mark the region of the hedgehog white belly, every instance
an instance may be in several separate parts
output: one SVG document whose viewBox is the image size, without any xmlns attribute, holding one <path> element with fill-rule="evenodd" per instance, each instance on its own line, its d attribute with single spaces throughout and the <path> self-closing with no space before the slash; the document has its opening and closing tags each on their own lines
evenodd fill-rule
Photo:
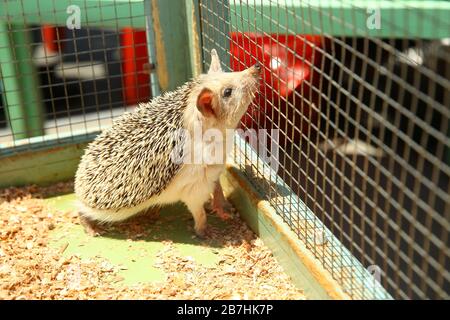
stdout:
<svg viewBox="0 0 450 320">
<path fill-rule="evenodd" d="M 153 197 L 142 203 L 136 206 L 117 209 L 100 209 L 92 208 L 79 201 L 77 203 L 78 208 L 82 215 L 94 220 L 102 222 L 115 222 L 124 220 L 150 207 L 163 205 L 183 201 L 189 208 L 191 203 L 205 203 L 213 192 L 215 183 L 218 179 L 224 167 L 223 165 L 185 165 L 175 177 L 165 190 L 157 196 Z"/>
</svg>

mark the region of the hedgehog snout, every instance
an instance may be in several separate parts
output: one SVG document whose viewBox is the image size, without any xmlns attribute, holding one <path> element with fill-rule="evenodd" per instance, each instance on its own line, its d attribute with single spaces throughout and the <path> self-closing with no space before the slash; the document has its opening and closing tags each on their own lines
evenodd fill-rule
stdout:
<svg viewBox="0 0 450 320">
<path fill-rule="evenodd" d="M 252 68 L 252 73 L 257 76 L 261 76 L 260 75 L 262 68 L 262 67 L 258 62 L 254 64 Z"/>
</svg>

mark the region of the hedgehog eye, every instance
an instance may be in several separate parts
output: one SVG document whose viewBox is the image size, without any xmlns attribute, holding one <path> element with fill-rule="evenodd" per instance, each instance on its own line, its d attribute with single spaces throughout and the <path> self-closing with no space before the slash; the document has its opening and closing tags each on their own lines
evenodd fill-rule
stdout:
<svg viewBox="0 0 450 320">
<path fill-rule="evenodd" d="M 227 88 L 224 90 L 223 97 L 225 98 L 230 97 L 232 93 L 232 88 Z"/>
</svg>

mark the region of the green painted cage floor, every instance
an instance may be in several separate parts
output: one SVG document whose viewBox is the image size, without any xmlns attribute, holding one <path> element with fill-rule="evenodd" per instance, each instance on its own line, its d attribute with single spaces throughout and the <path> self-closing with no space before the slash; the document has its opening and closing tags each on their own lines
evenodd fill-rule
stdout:
<svg viewBox="0 0 450 320">
<path fill-rule="evenodd" d="M 67 256 L 76 254 L 83 258 L 90 258 L 99 257 L 104 258 L 114 264 L 122 266 L 120 276 L 124 279 L 122 284 L 131 285 L 146 282 L 153 282 L 164 281 L 166 276 L 164 272 L 154 266 L 157 253 L 165 247 L 164 241 L 171 241 L 173 245 L 181 255 L 187 258 L 192 258 L 199 264 L 206 266 L 211 266 L 219 262 L 218 254 L 222 248 L 213 240 L 203 240 L 195 236 L 193 229 L 193 221 L 189 212 L 183 205 L 172 205 L 161 209 L 160 215 L 156 220 L 145 216 L 137 217 L 140 221 L 139 225 L 143 230 L 134 230 L 133 241 L 127 241 L 130 237 L 126 227 L 135 228 L 137 223 L 134 221 L 122 223 L 119 230 L 112 230 L 99 237 L 93 237 L 86 234 L 81 225 L 73 225 L 55 229 L 52 233 L 52 246 L 65 248 L 63 254 Z M 75 197 L 73 193 L 68 195 L 58 196 L 46 199 L 49 207 L 60 211 L 72 210 Z M 227 223 L 214 216 L 208 215 L 208 224 L 213 228 L 224 230 L 228 228 Z"/>
</svg>

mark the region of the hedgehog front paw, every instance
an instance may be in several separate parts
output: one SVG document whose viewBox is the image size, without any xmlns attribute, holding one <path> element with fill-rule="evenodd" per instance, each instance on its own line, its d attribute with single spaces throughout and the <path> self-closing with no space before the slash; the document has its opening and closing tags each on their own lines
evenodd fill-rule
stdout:
<svg viewBox="0 0 450 320">
<path fill-rule="evenodd" d="M 216 213 L 218 217 L 222 220 L 228 220 L 232 218 L 231 214 L 232 208 L 231 204 L 225 199 L 223 191 L 221 186 L 219 182 L 217 182 L 213 193 L 212 204 L 212 211 Z"/>
<path fill-rule="evenodd" d="M 232 218 L 231 212 L 233 209 L 232 205 L 229 202 L 225 201 L 221 203 L 214 203 L 213 206 L 212 211 L 217 214 L 217 215 L 220 219 L 224 221 L 228 220 Z"/>
<path fill-rule="evenodd" d="M 195 225 L 195 231 L 197 236 L 204 239 L 207 234 L 207 224 L 205 223 L 201 225 Z"/>
</svg>

